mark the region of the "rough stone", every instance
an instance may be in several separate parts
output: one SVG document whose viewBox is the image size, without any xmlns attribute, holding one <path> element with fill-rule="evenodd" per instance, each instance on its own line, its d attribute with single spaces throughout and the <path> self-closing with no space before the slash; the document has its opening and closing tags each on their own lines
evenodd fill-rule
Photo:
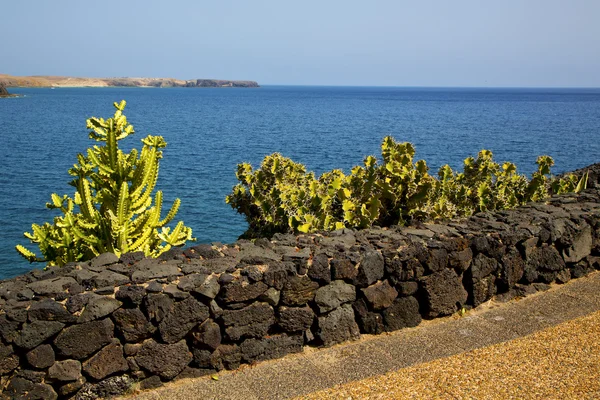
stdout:
<svg viewBox="0 0 600 400">
<path fill-rule="evenodd" d="M 225 331 L 230 340 L 238 340 L 243 337 L 261 337 L 266 335 L 269 329 L 275 323 L 274 312 L 272 307 L 266 303 L 254 303 L 239 310 L 224 310 L 222 316 L 223 322 L 226 328 Z"/>
<path fill-rule="evenodd" d="M 355 312 L 355 316 L 356 320 L 361 332 L 369 334 L 380 334 L 385 330 L 383 322 L 383 319 L 381 314 L 369 311 L 365 299 L 359 299 L 352 305 Z"/>
<path fill-rule="evenodd" d="M 19 359 L 18 355 L 11 353 L 11 354 L 3 356 L 0 360 L 0 376 L 5 375 L 6 375 L 15 369 L 19 366 Z"/>
<path fill-rule="evenodd" d="M 348 259 L 344 257 L 340 258 L 335 258 L 331 260 L 331 271 L 333 279 L 338 280 L 349 280 L 353 281 L 357 277 L 358 273 L 358 268 Z"/>
<path fill-rule="evenodd" d="M 345 303 L 356 301 L 356 288 L 352 285 L 346 283 L 342 280 L 336 280 L 331 283 L 316 290 L 315 295 L 315 302 L 319 308 L 320 312 L 323 313 L 330 311 Z"/>
<path fill-rule="evenodd" d="M 114 254 L 109 252 L 106 252 L 90 260 L 90 266 L 94 268 L 106 266 L 112 264 L 118 263 L 119 262 L 119 258 Z"/>
<path fill-rule="evenodd" d="M 419 286 L 417 282 L 412 281 L 409 281 L 405 282 L 399 282 L 396 286 L 397 289 L 400 296 L 411 296 L 417 293 Z"/>
<path fill-rule="evenodd" d="M 563 252 L 563 258 L 566 263 L 575 263 L 590 255 L 593 242 L 592 231 L 591 226 L 587 225 L 579 230 L 570 247 L 566 248 Z"/>
<path fill-rule="evenodd" d="M 98 275 L 93 278 L 95 285 L 98 288 L 109 286 L 113 287 L 125 284 L 131 282 L 128 276 L 108 270 L 103 270 Z"/>
<path fill-rule="evenodd" d="M 231 345 L 222 344 L 210 355 L 210 363 L 213 368 L 219 371 L 225 369 L 231 370 L 239 368 L 241 361 L 241 352 L 239 346 L 235 344 Z"/>
<path fill-rule="evenodd" d="M 321 284 L 327 284 L 331 282 L 331 271 L 329 265 L 329 261 L 327 255 L 323 253 L 319 253 L 312 258 L 312 262 L 309 266 L 307 274 L 311 279 L 320 283 Z"/>
<path fill-rule="evenodd" d="M 513 248 L 508 250 L 508 252 L 501 258 L 500 275 L 500 280 L 503 286 L 503 289 L 508 290 L 508 288 L 512 288 L 515 284 L 519 282 L 523 276 L 525 268 L 525 263 L 519 252 Z"/>
<path fill-rule="evenodd" d="M 42 369 L 48 368 L 54 364 L 55 360 L 55 354 L 53 349 L 51 345 L 47 344 L 43 344 L 30 351 L 26 354 L 26 358 L 28 363 L 35 368 Z"/>
<path fill-rule="evenodd" d="M 139 261 L 140 261 L 145 257 L 144 252 L 140 251 L 136 252 L 129 252 L 121 255 L 119 262 L 124 264 L 126 265 L 130 265 L 134 264 Z"/>
<path fill-rule="evenodd" d="M 48 377 L 51 379 L 61 381 L 74 381 L 78 380 L 81 376 L 81 364 L 79 361 L 70 359 L 68 360 L 60 361 L 56 361 L 48 370 Z"/>
<path fill-rule="evenodd" d="M 398 296 L 398 292 L 391 286 L 389 284 L 387 280 L 382 280 L 384 281 L 379 281 L 372 285 L 368 287 L 361 290 L 368 302 L 374 310 L 381 310 L 389 307 L 396 298 Z"/>
<path fill-rule="evenodd" d="M 174 304 L 172 309 L 162 320 L 159 325 L 159 332 L 162 339 L 167 343 L 174 343 L 179 341 L 187 335 L 194 326 L 206 320 L 209 316 L 209 310 L 207 306 L 199 302 L 192 297 L 189 297 L 184 300 Z"/>
<path fill-rule="evenodd" d="M 318 325 L 317 338 L 322 342 L 324 346 L 329 346 L 349 340 L 354 340 L 360 338 L 360 330 L 354 318 L 354 312 L 351 305 L 345 304 L 340 307 L 335 309 L 328 314 L 327 315 L 318 317 Z"/>
<path fill-rule="evenodd" d="M 129 376 L 125 375 L 121 376 L 116 376 L 110 377 L 100 382 L 94 384 L 88 383 L 84 384 L 80 391 L 75 395 L 74 400 L 85 400 L 106 399 L 123 394 L 132 387 L 133 381 Z"/>
<path fill-rule="evenodd" d="M 281 294 L 281 292 L 272 287 L 268 289 L 261 295 L 258 298 L 259 301 L 266 302 L 272 306 L 274 307 L 278 305 L 280 300 Z"/>
<path fill-rule="evenodd" d="M 96 380 L 101 380 L 108 376 L 120 372 L 124 372 L 128 370 L 128 364 L 123 355 L 123 348 L 117 340 L 109 344 L 83 363 L 83 370 L 86 375 Z"/>
<path fill-rule="evenodd" d="M 195 341 L 201 345 L 203 345 L 213 349 L 216 349 L 221 343 L 222 337 L 221 333 L 220 326 L 212 320 L 207 320 L 201 324 L 194 329 L 193 334 Z"/>
<path fill-rule="evenodd" d="M 284 285 L 281 295 L 281 300 L 283 304 L 290 306 L 298 306 L 303 305 L 314 299 L 316 290 L 320 287 L 317 282 L 313 282 L 308 276 L 304 275 L 302 276 L 295 276 L 289 277 L 288 281 Z"/>
<path fill-rule="evenodd" d="M 135 308 L 136 309 L 120 309 L 115 311 L 112 316 L 118 330 L 127 342 L 138 342 L 150 336 L 155 330 L 153 326 L 146 319 L 143 313 L 139 309 Z"/>
<path fill-rule="evenodd" d="M 115 299 L 108 297 L 101 296 L 90 300 L 85 307 L 85 308 L 79 317 L 77 321 L 79 323 L 83 323 L 88 322 L 102 318 L 110 314 L 119 308 L 122 304 L 121 302 Z"/>
<path fill-rule="evenodd" d="M 444 270 L 421 278 L 420 282 L 423 293 L 424 307 L 425 315 L 431 318 L 452 314 L 465 304 L 469 295 L 462 285 L 461 278 L 451 269 Z"/>
<path fill-rule="evenodd" d="M 87 381 L 85 377 L 81 376 L 78 380 L 70 382 L 68 382 L 59 387 L 58 392 L 59 395 L 65 397 L 70 395 L 81 389 L 86 382 Z"/>
<path fill-rule="evenodd" d="M 246 339 L 240 346 L 242 359 L 248 363 L 256 361 L 278 358 L 290 353 L 297 353 L 302 351 L 303 339 L 302 335 L 295 335 L 289 336 L 286 334 L 279 334 L 260 339 Z"/>
<path fill-rule="evenodd" d="M 55 348 L 57 349 L 59 355 L 76 359 L 82 359 L 92 354 L 103 346 L 111 342 L 114 335 L 114 325 L 110 319 L 104 319 L 102 320 L 89 322 L 76 325 L 65 328 L 57 337 L 54 341 Z"/>
<path fill-rule="evenodd" d="M 384 260 L 380 251 L 366 251 L 363 255 L 358 266 L 358 273 L 355 281 L 358 286 L 366 287 L 383 278 L 384 274 Z"/>
<path fill-rule="evenodd" d="M 144 299 L 143 303 L 143 307 L 149 320 L 154 321 L 160 323 L 165 317 L 173 308 L 174 302 L 171 298 L 166 295 L 162 294 L 155 294 L 151 293 Z"/>
<path fill-rule="evenodd" d="M 115 294 L 115 299 L 121 301 L 125 307 L 134 307 L 138 306 L 142 303 L 145 293 L 144 287 L 140 286 L 120 286 L 118 291 Z"/>
<path fill-rule="evenodd" d="M 65 292 L 70 287 L 77 284 L 76 280 L 70 277 L 59 277 L 56 278 L 33 282 L 27 285 L 27 287 L 40 296 L 47 296 L 52 297 L 59 293 Z"/>
<path fill-rule="evenodd" d="M 143 343 L 142 347 L 135 357 L 137 364 L 154 375 L 158 375 L 165 379 L 172 379 L 177 375 L 189 364 L 192 359 L 192 355 L 184 339 L 174 344 L 160 344 L 151 339 Z"/>
<path fill-rule="evenodd" d="M 11 380 L 6 389 L 5 393 L 10 399 L 21 400 L 19 399 L 44 400 L 57 400 L 58 395 L 50 385 L 43 383 L 34 383 L 21 377 L 16 377 Z"/>
<path fill-rule="evenodd" d="M 139 389 L 142 390 L 155 389 L 163 386 L 163 384 L 159 376 L 155 375 L 154 375 L 142 380 L 139 384 Z"/>
<path fill-rule="evenodd" d="M 182 300 L 188 298 L 190 295 L 190 293 L 185 291 L 180 290 L 175 284 L 169 284 L 164 287 L 163 292 L 163 293 L 176 300 Z"/>
<path fill-rule="evenodd" d="M 409 296 L 411 297 L 401 297 L 396 299 L 390 307 L 383 311 L 383 320 L 387 331 L 392 331 L 408 327 L 414 327 L 420 324 L 422 318 L 419 312 L 419 304 L 415 297 Z"/>
<path fill-rule="evenodd" d="M 141 283 L 146 282 L 152 279 L 174 277 L 181 276 L 182 274 L 177 266 L 172 264 L 158 264 L 161 262 L 158 260 L 152 260 L 155 262 L 142 265 L 140 267 L 141 262 L 137 265 L 133 267 L 134 271 L 132 274 L 132 281 L 137 283 Z"/>
<path fill-rule="evenodd" d="M 309 306 L 301 307 L 291 307 L 281 306 L 278 311 L 279 312 L 278 325 L 284 330 L 288 332 L 305 331 L 311 327 L 315 318 L 315 314 Z"/>
<path fill-rule="evenodd" d="M 30 321 L 36 320 L 51 321 L 57 321 L 65 323 L 71 323 L 76 319 L 63 305 L 51 299 L 46 299 L 32 304 L 28 311 L 28 316 Z"/>
<path fill-rule="evenodd" d="M 30 323 L 25 323 L 19 335 L 15 338 L 14 342 L 18 347 L 29 350 L 34 348 L 61 331 L 65 324 L 57 321 L 33 321 Z"/>
<path fill-rule="evenodd" d="M 223 286 L 220 294 L 220 298 L 223 302 L 228 303 L 243 302 L 255 299 L 265 292 L 269 288 L 265 283 L 261 282 L 250 283 L 247 277 L 242 276 Z"/>
</svg>

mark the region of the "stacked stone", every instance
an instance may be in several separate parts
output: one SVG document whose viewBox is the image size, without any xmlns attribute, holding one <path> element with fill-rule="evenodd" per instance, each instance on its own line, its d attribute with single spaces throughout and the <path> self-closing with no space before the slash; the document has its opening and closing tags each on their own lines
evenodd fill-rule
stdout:
<svg viewBox="0 0 600 400">
<path fill-rule="evenodd" d="M 141 388 L 152 388 L 175 378 L 199 376 L 301 351 L 304 345 L 326 346 L 358 338 L 361 333 L 375 334 L 418 325 L 422 319 L 452 314 L 464 307 L 474 307 L 492 298 L 507 299 L 546 289 L 552 282 L 563 283 L 600 268 L 600 190 L 589 190 L 581 194 L 555 197 L 545 204 L 531 204 L 517 210 L 479 214 L 463 221 L 386 229 L 348 230 L 309 235 L 277 235 L 271 240 L 239 241 L 231 245 L 200 245 L 185 249 L 174 249 L 156 259 L 145 259 L 141 253 L 128 253 L 119 258 L 109 252 L 87 262 L 39 270 L 0 283 L 0 388 L 5 398 L 88 399 L 121 394 L 138 381 Z"/>
</svg>

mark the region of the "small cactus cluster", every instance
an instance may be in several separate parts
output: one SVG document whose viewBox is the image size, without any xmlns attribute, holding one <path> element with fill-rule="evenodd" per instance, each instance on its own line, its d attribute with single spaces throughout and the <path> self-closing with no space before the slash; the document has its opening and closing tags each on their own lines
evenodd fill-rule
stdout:
<svg viewBox="0 0 600 400">
<path fill-rule="evenodd" d="M 37 261 L 55 265 L 63 265 L 69 262 L 87 260 L 105 252 L 112 252 L 118 256 L 126 252 L 143 251 L 146 256 L 157 256 L 174 246 L 183 246 L 187 240 L 192 240 L 192 230 L 181 221 L 172 229 L 165 226 L 175 217 L 181 202 L 177 198 L 165 218 L 161 218 L 163 194 L 160 190 L 153 199 L 153 194 L 157 181 L 162 150 L 167 144 L 162 136 L 149 135 L 142 140 L 143 147 L 140 153 L 134 148 L 127 154 L 118 147 L 119 141 L 134 133 L 134 129 L 123 113 L 126 104 L 125 100 L 113 104 L 116 109 L 113 117 L 106 120 L 94 117 L 87 120 L 90 139 L 103 144 L 88 148 L 87 154 L 78 154 L 76 163 L 68 172 L 74 178 L 69 184 L 77 189 L 73 197 L 54 193 L 46 207 L 58 210 L 63 214 L 54 218 L 53 223 L 33 224 L 31 233 L 23 234 L 33 243 L 38 244 L 43 257 L 39 257 L 22 245 L 17 245 L 16 250 L 31 262 Z"/>
<path fill-rule="evenodd" d="M 537 160 L 538 169 L 530 179 L 518 173 L 515 164 L 507 162 L 501 166 L 493 160 L 493 153 L 488 150 L 481 150 L 476 158 L 470 157 L 465 160 L 463 173 L 456 173 L 447 165 L 440 167 L 437 178 L 429 174 L 429 168 L 424 160 L 414 161 L 415 149 L 411 143 L 399 143 L 389 136 L 384 138 L 381 148 L 383 161 L 380 165 L 375 157 L 369 156 L 364 159 L 363 165 L 354 167 L 348 175 L 337 169 L 325 173 L 317 178 L 303 166 L 277 153 L 265 157 L 260 168 L 255 170 L 247 163 L 239 164 L 236 176 L 239 182 L 225 200 L 233 208 L 246 217 L 249 227 L 244 237 L 268 236 L 280 232 L 310 232 L 339 229 L 344 227 L 361 228 L 404 224 L 412 220 L 436 220 L 467 216 L 480 211 L 510 209 L 531 201 L 541 201 L 553 193 L 579 192 L 586 187 L 587 175 L 579 179 L 571 174 L 561 178 L 551 178 L 550 169 L 554 162 L 550 156 L 540 156 Z"/>
</svg>

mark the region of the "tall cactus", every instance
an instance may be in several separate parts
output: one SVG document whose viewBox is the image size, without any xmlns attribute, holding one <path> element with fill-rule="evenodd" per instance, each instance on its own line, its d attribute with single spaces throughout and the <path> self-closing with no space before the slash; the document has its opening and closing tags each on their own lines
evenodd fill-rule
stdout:
<svg viewBox="0 0 600 400">
<path fill-rule="evenodd" d="M 183 246 L 187 240 L 192 240 L 192 230 L 181 221 L 172 229 L 165 226 L 176 216 L 181 200 L 176 199 L 166 217 L 161 219 L 163 193 L 157 190 L 155 200 L 151 195 L 156 186 L 162 150 L 167 145 L 162 136 L 149 135 L 142 140 L 143 146 L 140 154 L 135 148 L 129 153 L 124 153 L 118 146 L 119 141 L 134 133 L 134 129 L 123 113 L 126 104 L 124 100 L 113 105 L 116 109 L 113 117 L 106 120 L 94 117 L 87 120 L 90 138 L 103 144 L 89 148 L 86 155 L 78 154 L 78 162 L 68 172 L 74 179 L 69 183 L 76 188 L 74 198 L 52 194 L 50 203 L 45 204 L 48 208 L 60 210 L 63 215 L 55 217 L 54 224 L 32 225 L 32 232 L 23 234 L 33 243 L 38 244 L 43 257 L 39 257 L 19 244 L 15 249 L 30 262 L 39 261 L 61 266 L 68 262 L 86 260 L 105 252 L 112 252 L 118 255 L 133 251 L 143 251 L 145 255 L 155 257 L 175 246 Z"/>
</svg>

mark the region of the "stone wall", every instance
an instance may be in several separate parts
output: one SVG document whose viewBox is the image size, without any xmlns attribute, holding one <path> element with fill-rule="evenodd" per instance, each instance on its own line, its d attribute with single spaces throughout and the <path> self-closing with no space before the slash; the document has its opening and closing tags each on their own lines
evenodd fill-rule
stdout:
<svg viewBox="0 0 600 400">
<path fill-rule="evenodd" d="M 464 307 L 474 307 L 495 296 L 502 301 L 546 289 L 550 283 L 563 283 L 600 268 L 600 189 L 590 189 L 579 195 L 555 197 L 545 204 L 532 204 L 513 211 L 478 214 L 470 219 L 446 224 L 425 224 L 411 228 L 372 229 L 360 231 L 344 230 L 318 235 L 276 235 L 272 240 L 240 241 L 230 245 L 214 244 L 173 250 L 157 259 L 145 259 L 138 252 L 122 255 L 104 254 L 88 262 L 34 272 L 0 283 L 0 383 L 4 398 L 64 398 L 89 399 L 121 393 L 139 381 L 142 388 L 152 388 L 172 379 L 197 376 L 302 351 L 303 346 L 327 346 L 358 338 L 361 333 L 377 334 L 418 325 L 422 319 L 452 314 Z"/>
</svg>

